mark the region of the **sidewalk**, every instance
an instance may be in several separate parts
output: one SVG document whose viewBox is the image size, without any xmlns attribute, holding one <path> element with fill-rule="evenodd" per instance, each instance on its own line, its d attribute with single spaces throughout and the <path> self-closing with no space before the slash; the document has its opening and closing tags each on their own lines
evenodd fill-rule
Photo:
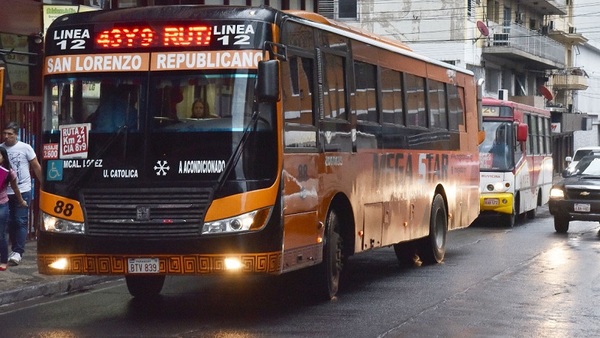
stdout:
<svg viewBox="0 0 600 338">
<path fill-rule="evenodd" d="M 0 271 L 0 306 L 23 301 L 42 296 L 49 296 L 57 294 L 79 290 L 91 285 L 106 281 L 117 279 L 119 277 L 111 276 L 98 276 L 64 275 L 54 276 L 42 275 L 38 273 L 36 256 L 37 254 L 37 241 L 31 240 L 26 243 L 26 250 L 23 258 L 21 262 L 18 266 L 9 266 L 8 270 L 4 271 Z"/>
</svg>

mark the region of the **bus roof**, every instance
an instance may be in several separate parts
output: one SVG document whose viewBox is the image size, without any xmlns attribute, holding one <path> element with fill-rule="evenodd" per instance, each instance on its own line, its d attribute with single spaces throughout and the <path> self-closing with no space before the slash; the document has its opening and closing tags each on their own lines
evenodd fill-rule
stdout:
<svg viewBox="0 0 600 338">
<path fill-rule="evenodd" d="M 505 106 L 512 107 L 533 112 L 536 112 L 545 115 L 550 115 L 550 111 L 544 108 L 537 107 L 529 105 L 522 103 L 512 101 L 504 100 L 489 97 L 485 97 L 481 99 L 483 105 L 496 106 Z"/>
<path fill-rule="evenodd" d="M 473 76 L 473 72 L 465 68 L 459 67 L 415 53 L 411 48 L 399 41 L 383 37 L 358 28 L 354 27 L 332 20 L 326 18 L 316 13 L 300 11 L 284 11 L 284 13 L 301 18 L 303 23 L 323 30 L 338 34 L 384 49 L 435 65 Z"/>
<path fill-rule="evenodd" d="M 413 51 L 409 46 L 397 40 L 391 39 L 374 34 L 372 32 L 329 19 L 317 13 L 297 10 L 286 10 L 283 12 L 290 14 L 312 21 L 324 24 L 344 30 L 346 30 L 366 37 L 367 38 L 379 41 L 410 51 Z"/>
</svg>

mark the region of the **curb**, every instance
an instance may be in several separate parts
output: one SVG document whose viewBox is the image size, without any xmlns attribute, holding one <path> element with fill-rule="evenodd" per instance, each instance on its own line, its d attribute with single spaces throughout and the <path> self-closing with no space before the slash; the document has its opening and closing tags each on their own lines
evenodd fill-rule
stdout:
<svg viewBox="0 0 600 338">
<path fill-rule="evenodd" d="M 30 300 L 37 297 L 50 296 L 63 293 L 67 293 L 84 289 L 89 286 L 109 281 L 114 281 L 123 277 L 107 276 L 74 276 L 76 277 L 54 281 L 50 281 L 35 285 L 32 285 L 8 291 L 0 292 L 0 306 Z"/>
</svg>

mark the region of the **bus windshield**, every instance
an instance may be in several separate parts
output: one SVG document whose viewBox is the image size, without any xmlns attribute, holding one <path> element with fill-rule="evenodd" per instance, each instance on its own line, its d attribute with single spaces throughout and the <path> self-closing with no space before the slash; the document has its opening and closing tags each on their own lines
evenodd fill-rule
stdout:
<svg viewBox="0 0 600 338">
<path fill-rule="evenodd" d="M 511 128 L 512 124 L 508 122 L 488 121 L 484 121 L 483 124 L 486 136 L 484 142 L 481 143 L 479 147 L 480 159 L 480 170 L 492 170 L 505 171 L 510 170 L 513 166 L 514 159 L 511 143 L 513 145 Z"/>
<path fill-rule="evenodd" d="M 45 143 L 56 145 L 56 154 L 46 158 L 52 160 L 56 157 L 70 160 L 51 162 L 58 170 L 53 183 L 59 186 L 77 176 L 82 185 L 90 187 L 106 185 L 110 179 L 119 178 L 127 179 L 126 184 L 140 186 L 149 181 L 171 184 L 175 181 L 204 183 L 208 185 L 219 179 L 236 152 L 242 151 L 242 156 L 235 160 L 236 169 L 228 176 L 229 180 L 273 180 L 276 151 L 251 154 L 248 144 L 244 148 L 242 139 L 245 132 L 253 135 L 247 140 L 254 146 L 270 149 L 275 145 L 274 110 L 254 103 L 255 74 L 248 70 L 207 72 L 157 72 L 143 76 L 139 73 L 86 75 L 49 77 L 46 83 L 46 116 L 43 130 Z M 260 170 L 249 163 L 261 163 L 274 170 Z M 94 167 L 87 167 L 93 161 Z M 169 168 L 168 172 L 159 168 Z M 260 111 L 256 116 L 254 110 Z"/>
<path fill-rule="evenodd" d="M 223 72 L 223 73 L 184 75 L 177 73 L 156 73 L 148 80 L 139 76 L 88 76 L 77 78 L 56 78 L 50 81 L 48 88 L 48 114 L 52 114 L 46 121 L 45 130 L 58 130 L 59 125 L 78 123 L 91 123 L 91 133 L 113 133 L 126 128 L 129 132 L 140 132 L 146 123 L 152 131 L 164 130 L 181 132 L 203 130 L 238 131 L 244 128 L 252 113 L 253 94 L 255 75 L 244 72 Z M 271 128 L 271 125 L 263 123 L 260 128 Z"/>
</svg>

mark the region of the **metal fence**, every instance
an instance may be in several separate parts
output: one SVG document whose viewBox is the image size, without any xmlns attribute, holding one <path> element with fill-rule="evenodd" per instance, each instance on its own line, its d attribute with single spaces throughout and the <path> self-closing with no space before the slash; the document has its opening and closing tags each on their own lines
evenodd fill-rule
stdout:
<svg viewBox="0 0 600 338">
<path fill-rule="evenodd" d="M 495 32 L 492 36 L 492 46 L 504 46 L 513 48 L 563 65 L 565 61 L 565 46 L 546 36 L 517 24 L 512 24 L 509 26 L 497 26 L 493 28 Z"/>
</svg>

